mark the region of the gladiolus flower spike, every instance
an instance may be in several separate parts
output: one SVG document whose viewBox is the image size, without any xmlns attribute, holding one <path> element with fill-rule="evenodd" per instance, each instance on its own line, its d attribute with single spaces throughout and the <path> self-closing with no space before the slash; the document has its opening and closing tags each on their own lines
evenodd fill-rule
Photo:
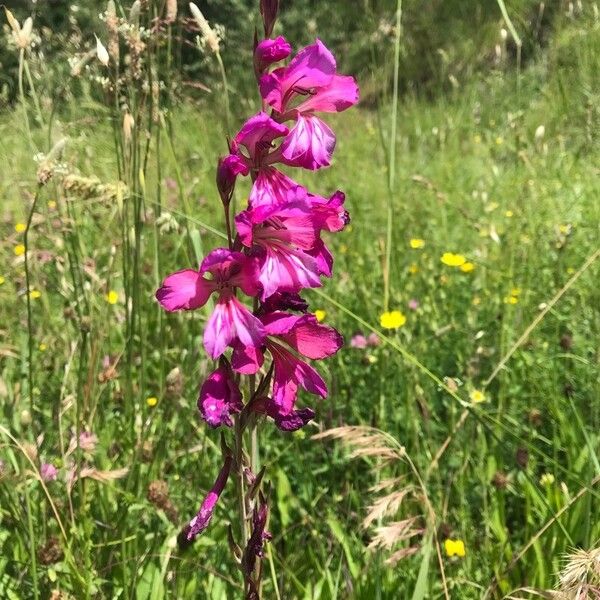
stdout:
<svg viewBox="0 0 600 600">
<path fill-rule="evenodd" d="M 260 567 L 256 566 L 262 555 L 262 543 L 267 540 L 268 495 L 259 490 L 264 473 L 246 459 L 249 454 L 242 448 L 244 427 L 254 427 L 257 420 L 268 418 L 283 432 L 296 431 L 316 416 L 312 407 L 298 407 L 300 389 L 324 399 L 328 392 L 324 378 L 309 361 L 320 361 L 335 354 L 344 343 L 341 334 L 310 312 L 301 290 L 322 286 L 322 277 L 332 277 L 334 258 L 324 239 L 328 234 L 342 231 L 349 221 L 344 194 L 338 190 L 329 195 L 311 192 L 278 169 L 278 164 L 312 170 L 329 166 L 336 143 L 335 133 L 316 113 L 342 112 L 358 102 L 359 90 L 354 77 L 338 74 L 334 56 L 321 40 L 298 51 L 286 66 L 273 67 L 292 55 L 292 47 L 283 36 L 256 41 L 253 66 L 262 99 L 262 110 L 249 117 L 229 143 L 229 154 L 218 159 L 216 182 L 228 229 L 229 247 L 212 249 L 197 268 L 188 267 L 169 274 L 155 296 L 166 312 L 200 310 L 212 297 L 215 304 L 204 328 L 204 347 L 210 359 L 218 361 L 199 386 L 198 408 L 200 417 L 212 428 L 235 428 L 231 451 L 223 438 L 223 468 L 199 511 L 178 537 L 183 548 L 208 526 L 231 472 L 248 480 L 248 486 L 238 486 L 251 519 L 241 519 L 240 530 L 247 547 L 241 549 L 230 534 L 230 544 L 241 561 L 247 590 L 259 589 Z M 250 175 L 253 184 L 246 203 L 236 215 L 232 215 L 232 198 L 237 177 Z M 278 3 L 262 0 L 260 5 L 267 37 L 272 33 Z"/>
</svg>

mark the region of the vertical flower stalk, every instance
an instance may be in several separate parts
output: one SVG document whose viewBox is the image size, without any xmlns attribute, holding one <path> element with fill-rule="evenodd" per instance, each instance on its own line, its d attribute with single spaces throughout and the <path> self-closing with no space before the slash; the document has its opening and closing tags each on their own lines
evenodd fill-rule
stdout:
<svg viewBox="0 0 600 600">
<path fill-rule="evenodd" d="M 217 365 L 200 385 L 198 404 L 199 415 L 211 428 L 233 429 L 229 442 L 222 440 L 223 465 L 212 489 L 178 539 L 185 548 L 209 525 L 230 475 L 237 481 L 239 521 L 238 541 L 229 529 L 229 543 L 242 574 L 246 598 L 261 598 L 261 559 L 265 542 L 272 538 L 267 529 L 269 509 L 268 485 L 262 486 L 265 470 L 259 468 L 258 423 L 271 421 L 282 433 L 298 430 L 315 417 L 314 408 L 300 405 L 300 390 L 326 399 L 328 386 L 310 361 L 320 361 L 337 353 L 344 341 L 335 329 L 319 322 L 300 293 L 305 289 L 321 287 L 323 277 L 332 277 L 334 258 L 325 241 L 324 235 L 341 231 L 349 222 L 344 193 L 339 190 L 328 196 L 311 192 L 278 169 L 279 164 L 313 171 L 330 165 L 337 137 L 320 114 L 344 111 L 358 102 L 359 92 L 355 79 L 338 73 L 334 56 L 320 39 L 299 51 L 285 66 L 275 66 L 291 56 L 293 47 L 282 36 L 271 38 L 278 10 L 278 0 L 260 0 L 266 39 L 255 41 L 253 67 L 262 101 L 262 110 L 249 118 L 229 141 L 229 154 L 218 159 L 216 182 L 225 218 L 228 246 L 211 250 L 197 268 L 185 268 L 167 276 L 155 296 L 166 311 L 199 310 L 213 296 L 215 305 L 204 330 L 204 348 Z M 237 177 L 251 177 L 251 190 L 243 209 L 232 216 L 232 199 Z"/>
</svg>

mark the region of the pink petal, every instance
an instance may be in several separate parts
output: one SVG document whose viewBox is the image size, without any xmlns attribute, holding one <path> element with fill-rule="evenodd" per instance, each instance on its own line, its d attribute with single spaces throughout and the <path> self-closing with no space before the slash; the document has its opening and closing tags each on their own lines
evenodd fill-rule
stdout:
<svg viewBox="0 0 600 600">
<path fill-rule="evenodd" d="M 218 358 L 237 335 L 242 344 L 249 346 L 260 346 L 264 341 L 264 329 L 261 322 L 242 304 L 233 296 L 221 297 L 206 325 L 204 336 L 205 349 L 213 359 Z"/>
<path fill-rule="evenodd" d="M 359 88 L 354 78 L 350 76 L 335 75 L 329 85 L 320 88 L 305 101 L 298 105 L 296 109 L 301 112 L 313 111 L 330 112 L 340 112 L 349 108 L 357 103 L 359 99 Z"/>
<path fill-rule="evenodd" d="M 286 164 L 305 168 L 315 170 L 330 164 L 336 141 L 333 131 L 322 121 L 318 117 L 300 114 L 295 126 L 285 138 L 281 147 L 283 156 Z"/>
<path fill-rule="evenodd" d="M 257 178 L 253 185 L 249 198 L 249 204 L 250 208 L 262 205 L 276 204 L 285 201 L 287 197 L 286 192 L 298 186 L 293 180 L 271 166 L 260 169 Z"/>
<path fill-rule="evenodd" d="M 261 348 L 253 346 L 246 346 L 238 341 L 234 341 L 233 346 L 233 351 L 231 359 L 232 368 L 237 372 L 248 375 L 257 373 L 264 361 L 264 356 Z"/>
<path fill-rule="evenodd" d="M 214 290 L 214 285 L 209 281 L 205 280 L 199 272 L 191 269 L 186 269 L 174 273 L 166 277 L 163 282 L 162 286 L 156 293 L 156 298 L 167 311 L 186 310 L 196 309 L 204 305 L 207 301 L 210 295 Z"/>
<path fill-rule="evenodd" d="M 263 112 L 259 112 L 246 121 L 234 139 L 234 144 L 245 146 L 248 151 L 250 158 L 254 158 L 257 152 L 257 145 L 269 144 L 274 140 L 279 137 L 285 136 L 288 132 L 288 128 L 284 125 L 277 122 Z"/>
<path fill-rule="evenodd" d="M 265 251 L 259 277 L 263 290 L 261 298 L 264 300 L 277 291 L 297 292 L 304 288 L 321 287 L 318 264 L 314 258 L 302 251 L 288 248 L 269 247 Z"/>
</svg>

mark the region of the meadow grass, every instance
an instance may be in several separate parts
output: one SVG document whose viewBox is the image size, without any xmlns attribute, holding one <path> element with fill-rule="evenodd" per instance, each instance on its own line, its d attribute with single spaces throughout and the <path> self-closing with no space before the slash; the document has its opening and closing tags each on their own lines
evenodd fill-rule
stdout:
<svg viewBox="0 0 600 600">
<path fill-rule="evenodd" d="M 306 296 L 349 341 L 353 334 L 378 332 L 381 344 L 365 349 L 347 347 L 326 364 L 331 397 L 320 404 L 314 426 L 289 436 L 262 426 L 261 456 L 274 489 L 265 598 L 495 598 L 520 589 L 552 589 L 569 550 L 599 546 L 598 477 L 600 295 L 598 285 L 600 211 L 598 177 L 599 25 L 593 17 L 562 29 L 542 56 L 517 75 L 508 70 L 492 71 L 434 100 L 403 98 L 398 108 L 390 267 L 386 274 L 389 172 L 382 140 L 389 140 L 390 109 L 356 111 L 334 119 L 339 142 L 332 171 L 319 172 L 310 187 L 331 193 L 336 185 L 346 191 L 352 224 L 332 242 L 337 259 L 335 282 Z M 70 190 L 60 174 L 40 190 L 28 235 L 31 315 L 28 320 L 22 226 L 26 222 L 36 189 L 36 168 L 19 107 L 1 117 L 0 366 L 1 427 L 0 532 L 0 597 L 226 598 L 241 593 L 241 579 L 232 564 L 226 540 L 234 494 L 227 490 L 210 527 L 186 553 L 177 550 L 174 536 L 194 513 L 217 468 L 219 435 L 201 424 L 196 413 L 197 386 L 209 365 L 200 343 L 206 312 L 163 316 L 152 295 L 164 275 L 184 265 L 196 265 L 203 250 L 222 243 L 223 221 L 213 182 L 217 155 L 225 152 L 222 112 L 187 102 L 173 108 L 160 149 L 152 138 L 153 160 L 138 188 L 140 222 L 125 224 L 108 110 L 95 103 L 63 106 L 53 123 L 52 139 L 68 137 L 63 167 L 72 175 Z M 351 461 L 344 442 L 311 439 L 312 434 L 348 424 L 370 426 L 387 434 L 370 439 L 372 452 L 356 451 L 360 434 L 351 431 L 342 436 L 359 456 Z M 384 525 L 415 517 L 412 536 L 386 548 Z M 139 272 L 133 291 L 123 280 L 124 245 L 137 249 Z M 386 309 L 402 311 L 407 322 L 397 330 L 382 330 L 378 318 Z M 407 494 L 384 502 L 367 530 L 360 523 L 389 490 Z M 473 270 L 445 265 L 440 259 L 445 252 L 463 255 Z M 69 446 L 72 438 L 85 431 L 97 435 L 97 444 Z M 60 470 L 57 480 L 43 481 L 38 467 L 50 462 Z M 466 555 L 447 557 L 446 539 L 463 541 Z M 47 134 L 30 119 L 34 142 L 45 148 Z M 129 331 L 128 300 L 136 294 L 136 327 Z M 408 550 L 405 559 L 386 562 L 399 548 Z M 365 548 L 379 534 L 382 543 L 375 552 Z M 236 192 L 239 203 L 248 191 L 242 185 Z"/>
</svg>

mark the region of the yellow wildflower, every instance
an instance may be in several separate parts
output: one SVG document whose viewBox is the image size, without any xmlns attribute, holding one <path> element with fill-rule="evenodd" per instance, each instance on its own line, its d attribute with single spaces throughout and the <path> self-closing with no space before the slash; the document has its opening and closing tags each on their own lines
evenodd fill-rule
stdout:
<svg viewBox="0 0 600 600">
<path fill-rule="evenodd" d="M 481 298 L 478 296 L 474 296 L 472 300 L 472 304 L 475 306 L 476 306 L 480 305 L 481 301 Z"/>
<path fill-rule="evenodd" d="M 114 305 L 118 302 L 118 294 L 115 290 L 110 290 L 106 296 L 106 299 L 109 304 Z"/>
<path fill-rule="evenodd" d="M 477 144 L 481 143 L 481 136 L 478 134 L 476 134 L 473 139 L 474 143 Z"/>
<path fill-rule="evenodd" d="M 315 310 L 314 314 L 318 322 L 323 322 L 327 314 L 325 310 L 324 310 L 319 309 Z"/>
<path fill-rule="evenodd" d="M 153 396 L 146 398 L 146 402 L 149 407 L 153 407 L 157 405 L 158 401 L 158 398 Z"/>
<path fill-rule="evenodd" d="M 410 240 L 410 247 L 413 249 L 420 249 L 424 247 L 425 243 L 426 242 L 422 239 L 418 238 L 414 238 Z"/>
<path fill-rule="evenodd" d="M 29 297 L 32 299 L 39 299 L 41 296 L 41 292 L 37 290 L 31 290 L 29 294 Z"/>
<path fill-rule="evenodd" d="M 504 303 L 514 305 L 518 303 L 520 301 L 519 300 L 518 296 L 514 295 L 511 295 L 504 298 Z"/>
<path fill-rule="evenodd" d="M 511 218 L 515 215 L 514 214 L 512 210 L 509 210 L 505 211 L 505 217 L 510 218 Z"/>
<path fill-rule="evenodd" d="M 540 481 L 540 485 L 545 486 L 550 486 L 554 484 L 555 480 L 555 478 L 553 474 L 549 473 L 545 473 L 541 476 Z"/>
<path fill-rule="evenodd" d="M 396 310 L 392 311 L 385 312 L 380 315 L 380 325 L 385 329 L 396 329 L 402 327 L 406 322 L 406 317 L 401 311 Z"/>
<path fill-rule="evenodd" d="M 419 272 L 419 267 L 415 264 L 414 263 L 410 265 L 408 269 L 409 273 L 413 275 Z"/>
<path fill-rule="evenodd" d="M 56 201 L 52 200 L 49 200 L 47 203 L 48 208 L 52 210 L 54 210 L 55 209 L 57 205 Z"/>
<path fill-rule="evenodd" d="M 503 138 L 500 136 L 498 136 L 497 138 L 496 136 L 495 143 L 498 145 L 502 145 L 504 142 Z"/>
<path fill-rule="evenodd" d="M 467 262 L 465 257 L 460 254 L 456 254 L 449 252 L 445 252 L 440 259 L 442 263 L 448 266 L 455 267 L 459 267 Z"/>
<path fill-rule="evenodd" d="M 25 254 L 26 249 L 24 245 L 23 244 L 19 244 L 14 247 L 14 252 L 15 256 L 21 256 Z"/>
<path fill-rule="evenodd" d="M 460 270 L 465 273 L 467 273 L 472 272 L 475 268 L 475 264 L 471 262 L 466 262 L 460 266 Z"/>
<path fill-rule="evenodd" d="M 16 223 L 15 226 L 15 231 L 18 233 L 23 233 L 27 228 L 26 224 L 22 223 Z"/>
<path fill-rule="evenodd" d="M 40 352 L 45 352 L 47 348 L 47 345 L 43 342 L 39 344 L 39 348 L 38 346 Z"/>
<path fill-rule="evenodd" d="M 444 542 L 444 546 L 446 553 L 448 557 L 457 556 L 462 558 L 466 555 L 465 546 L 463 540 L 458 540 L 446 539 Z"/>
<path fill-rule="evenodd" d="M 0 276 L 0 285 L 4 284 L 5 282 L 5 278 L 2 276 Z"/>
<path fill-rule="evenodd" d="M 339 248 L 340 252 L 340 253 L 344 254 L 347 253 L 348 249 L 348 246 L 345 244 L 341 244 Z"/>
<path fill-rule="evenodd" d="M 485 394 L 482 391 L 475 389 L 471 391 L 470 396 L 469 396 L 472 403 L 476 404 L 480 403 L 485 402 L 486 398 Z"/>
<path fill-rule="evenodd" d="M 521 289 L 517 287 L 513 287 L 511 290 L 510 295 L 515 296 L 519 296 L 521 292 Z"/>
</svg>

